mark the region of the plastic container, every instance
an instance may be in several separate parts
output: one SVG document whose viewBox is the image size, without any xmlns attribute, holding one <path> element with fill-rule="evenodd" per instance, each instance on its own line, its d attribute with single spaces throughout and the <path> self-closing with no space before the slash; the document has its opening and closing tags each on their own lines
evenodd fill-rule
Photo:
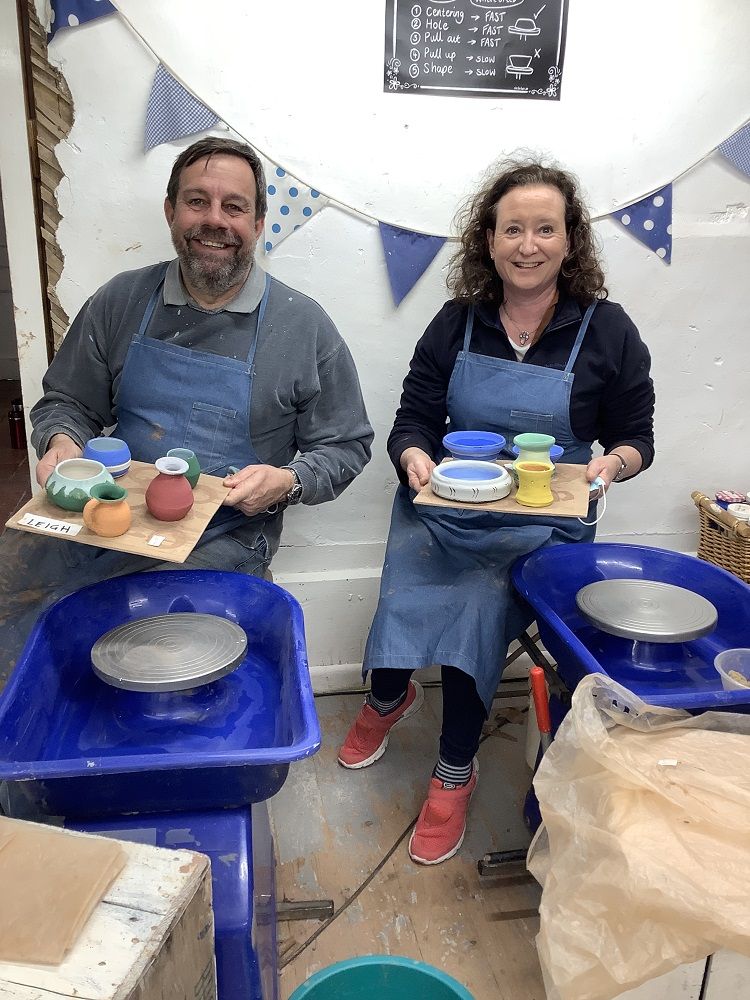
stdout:
<svg viewBox="0 0 750 1000">
<path fill-rule="evenodd" d="M 82 589 L 56 602 L 38 618 L 0 701 L 0 781 L 7 781 L 6 792 L 25 801 L 29 811 L 13 810 L 15 816 L 37 811 L 45 815 L 98 816 L 142 811 L 157 812 L 235 807 L 269 798 L 283 785 L 290 762 L 313 754 L 321 742 L 307 665 L 302 612 L 296 600 L 278 586 L 246 574 L 205 570 L 176 570 L 120 576 Z M 138 695 L 106 685 L 93 672 L 89 653 L 95 641 L 114 626 L 153 615 L 192 611 L 223 616 L 241 626 L 248 636 L 248 655 L 232 674 L 204 687 L 165 696 L 166 712 L 138 711 Z"/>
<path fill-rule="evenodd" d="M 750 588 L 730 572 L 686 554 L 649 547 L 602 542 L 554 546 L 538 550 L 518 560 L 511 571 L 514 586 L 533 608 L 543 645 L 558 664 L 558 674 L 571 691 L 586 674 L 604 672 L 645 701 L 698 713 L 705 710 L 750 711 L 750 688 L 724 690 L 714 662 L 719 652 L 745 646 L 750 632 Z M 683 643 L 665 644 L 644 643 L 606 634 L 586 621 L 575 604 L 578 590 L 589 583 L 607 579 L 642 579 L 666 582 L 692 590 L 711 602 L 719 613 L 716 629 L 709 635 Z"/>
<path fill-rule="evenodd" d="M 725 650 L 716 656 L 714 665 L 719 675 L 724 690 L 729 691 L 741 690 L 746 692 L 750 699 L 750 648 L 735 648 Z M 745 684 L 728 675 L 730 671 L 736 672 L 746 678 Z"/>
<path fill-rule="evenodd" d="M 477 431 L 454 431 L 445 435 L 442 442 L 444 447 L 454 458 L 472 460 L 492 461 L 498 458 L 506 444 L 506 439 L 501 435 L 493 432 Z"/>
<path fill-rule="evenodd" d="M 474 996 L 458 981 L 429 965 L 412 959 L 396 956 L 378 956 L 372 955 L 344 961 L 325 968 L 311 977 L 291 994 L 290 1000 L 395 1000 L 475 1000 Z"/>
</svg>

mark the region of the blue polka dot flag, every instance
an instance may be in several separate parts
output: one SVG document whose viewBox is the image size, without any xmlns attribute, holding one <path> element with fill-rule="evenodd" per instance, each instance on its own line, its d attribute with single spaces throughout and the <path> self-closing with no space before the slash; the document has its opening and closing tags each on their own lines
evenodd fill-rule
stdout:
<svg viewBox="0 0 750 1000">
<path fill-rule="evenodd" d="M 265 222 L 264 237 L 264 248 L 267 252 L 273 249 L 290 234 L 297 230 L 329 203 L 328 199 L 315 189 L 309 187 L 290 174 L 283 168 L 266 160 L 264 164 L 267 184 L 268 210 Z"/>
<path fill-rule="evenodd" d="M 668 184 L 660 190 L 633 204 L 612 214 L 612 218 L 648 247 L 667 264 L 671 264 L 672 240 L 672 185 Z"/>
<path fill-rule="evenodd" d="M 209 130 L 219 122 L 218 116 L 190 93 L 172 76 L 161 63 L 157 67 L 147 108 L 144 141 L 144 146 L 146 151 L 160 144 L 186 136 Z"/>
<path fill-rule="evenodd" d="M 746 175 L 750 177 L 750 121 L 726 140 L 720 144 L 718 148 L 721 154 Z"/>
<path fill-rule="evenodd" d="M 398 306 L 420 278 L 446 241 L 445 237 L 422 234 L 379 222 L 380 233 L 384 251 L 387 270 L 394 302 Z"/>
<path fill-rule="evenodd" d="M 105 15 L 117 12 L 115 7 L 107 0 L 51 0 L 51 21 L 48 36 L 48 42 L 61 29 L 77 26 Z"/>
</svg>

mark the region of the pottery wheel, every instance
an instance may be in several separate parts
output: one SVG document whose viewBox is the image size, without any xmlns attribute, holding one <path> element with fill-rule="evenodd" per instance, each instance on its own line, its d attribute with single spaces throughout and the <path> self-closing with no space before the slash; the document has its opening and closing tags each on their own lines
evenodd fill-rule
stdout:
<svg viewBox="0 0 750 1000">
<path fill-rule="evenodd" d="M 187 690 L 219 679 L 237 667 L 244 657 L 247 649 L 247 637 L 243 629 L 231 621 L 215 615 L 195 613 L 174 613 L 135 620 L 112 629 L 97 640 L 91 651 L 92 668 L 100 679 L 116 688 L 144 692 L 159 692 Z"/>
<path fill-rule="evenodd" d="M 613 635 L 634 640 L 667 643 L 690 641 L 711 632 L 716 626 L 718 616 L 715 607 L 708 600 L 689 590 L 662 582 L 632 579 L 617 579 L 596 582 L 581 588 L 576 595 L 577 608 L 587 620 L 601 630 Z"/>
</svg>

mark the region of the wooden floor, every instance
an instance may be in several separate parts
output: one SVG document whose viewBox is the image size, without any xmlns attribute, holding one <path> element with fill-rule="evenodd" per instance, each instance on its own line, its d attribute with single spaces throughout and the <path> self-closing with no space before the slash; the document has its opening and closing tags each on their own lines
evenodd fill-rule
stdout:
<svg viewBox="0 0 750 1000">
<path fill-rule="evenodd" d="M 280 923 L 281 992 L 284 999 L 312 973 L 334 962 L 365 954 L 392 954 L 420 959 L 456 977 L 479 1000 L 545 1000 L 534 944 L 540 889 L 526 877 L 509 882 L 479 879 L 476 862 L 489 850 L 524 848 L 530 841 L 520 815 L 531 777 L 524 756 L 527 698 L 497 698 L 479 753 L 479 783 L 471 805 L 467 834 L 458 856 L 440 865 L 425 868 L 412 863 L 407 854 L 408 837 L 423 801 L 436 753 L 442 699 L 440 689 L 427 690 L 424 710 L 394 731 L 386 755 L 372 767 L 357 771 L 344 770 L 336 763 L 336 750 L 362 700 L 362 694 L 319 696 L 316 701 L 324 745 L 315 757 L 292 765 L 285 786 L 270 803 L 279 866 L 277 873 L 279 897 L 292 900 L 328 898 L 334 900 L 335 914 L 326 924 L 310 921 Z M 520 692 L 522 684 L 510 683 L 510 692 Z"/>
</svg>

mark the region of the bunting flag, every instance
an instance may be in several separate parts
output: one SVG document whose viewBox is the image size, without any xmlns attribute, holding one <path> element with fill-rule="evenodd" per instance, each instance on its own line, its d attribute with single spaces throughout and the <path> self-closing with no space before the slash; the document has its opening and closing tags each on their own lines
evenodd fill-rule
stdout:
<svg viewBox="0 0 750 1000">
<path fill-rule="evenodd" d="M 51 0 L 50 25 L 48 35 L 48 43 L 59 30 L 80 25 L 108 14 L 117 12 L 115 7 L 107 0 Z"/>
<path fill-rule="evenodd" d="M 750 177 L 750 121 L 726 140 L 720 144 L 718 148 L 721 154 L 746 175 Z"/>
<path fill-rule="evenodd" d="M 319 191 L 309 187 L 287 172 L 284 168 L 265 160 L 268 202 L 268 211 L 266 216 L 263 247 L 266 251 L 270 251 L 293 232 L 297 230 L 329 203 Z"/>
<path fill-rule="evenodd" d="M 392 226 L 379 221 L 379 227 L 391 289 L 395 304 L 398 306 L 422 275 L 446 241 L 445 237 L 427 235 Z"/>
<path fill-rule="evenodd" d="M 176 80 L 161 63 L 157 66 L 147 107 L 144 141 L 145 152 L 164 142 L 212 129 L 218 124 L 219 118 L 214 112 L 199 101 Z"/>
<path fill-rule="evenodd" d="M 633 204 L 612 214 L 611 217 L 654 252 L 667 264 L 671 263 L 672 240 L 672 185 L 668 184 L 660 190 Z"/>
</svg>

